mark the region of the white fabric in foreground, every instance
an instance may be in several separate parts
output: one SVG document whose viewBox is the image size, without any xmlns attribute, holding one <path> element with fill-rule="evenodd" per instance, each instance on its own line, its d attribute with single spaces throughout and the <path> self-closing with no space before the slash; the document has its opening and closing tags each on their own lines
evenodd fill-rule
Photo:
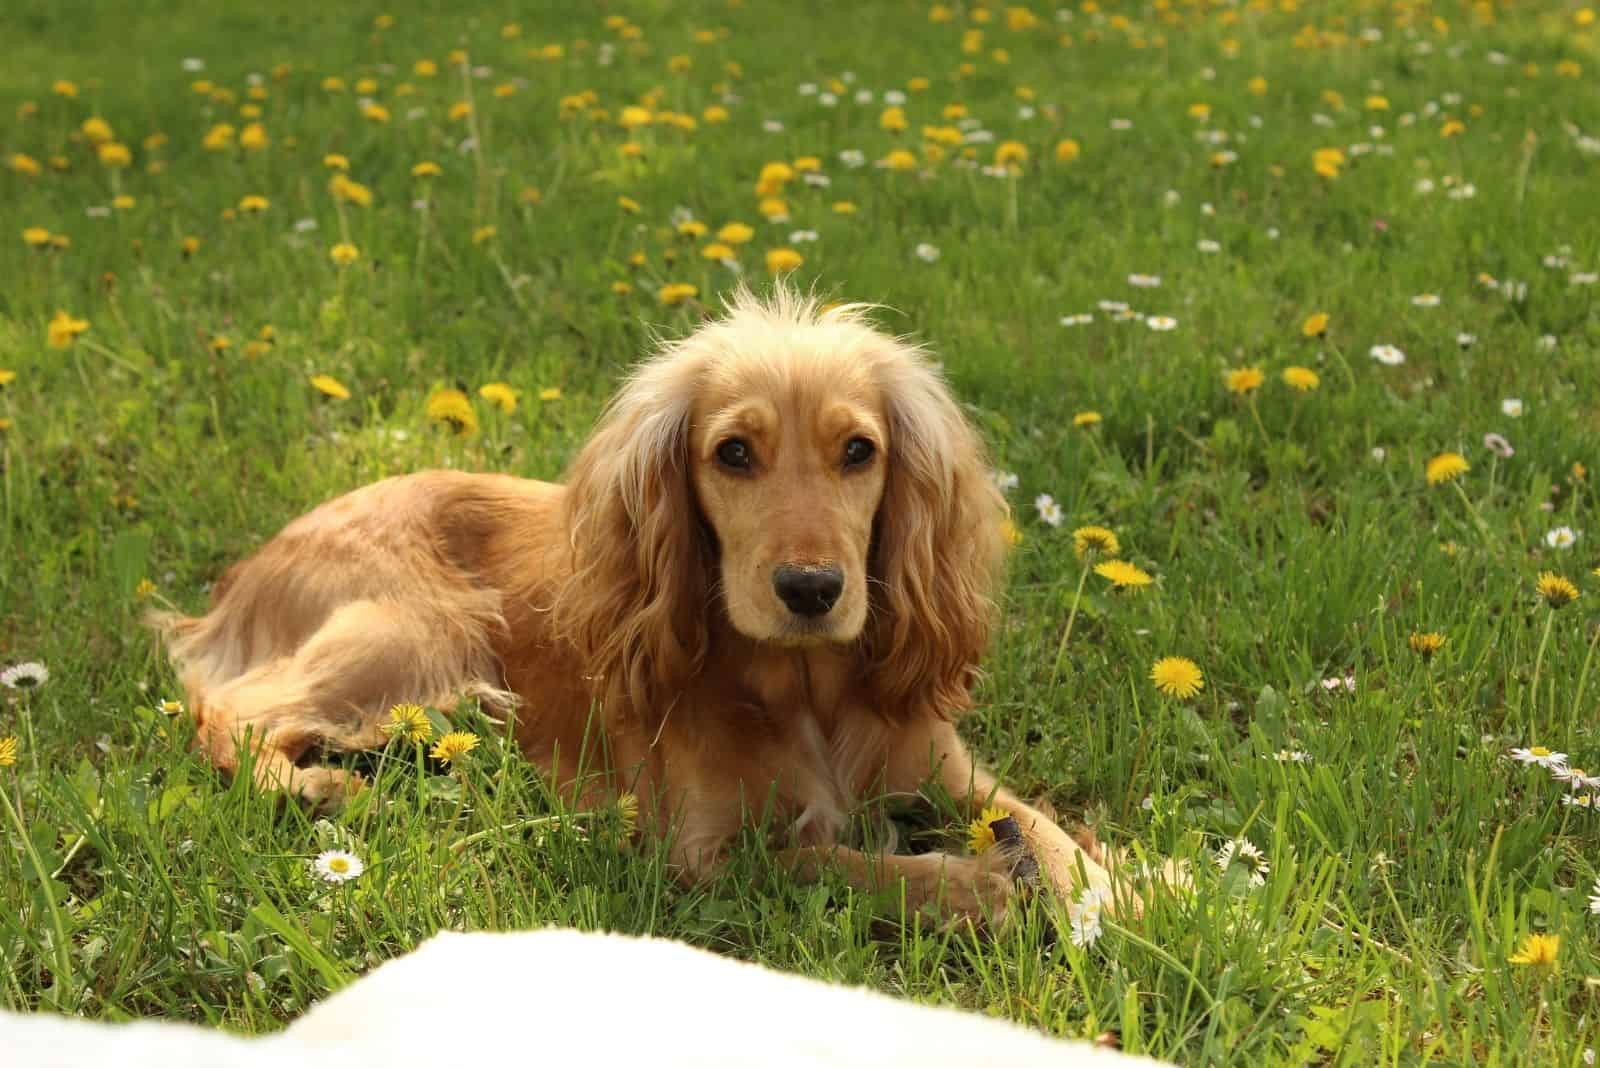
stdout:
<svg viewBox="0 0 1600 1068">
<path fill-rule="evenodd" d="M 517 933 L 438 934 L 410 954 L 386 963 L 317 1005 L 282 1033 L 252 1040 L 192 1026 L 151 1021 L 114 1025 L 44 1014 L 25 1016 L 0 1013 L 0 1063 L 9 1068 L 266 1068 L 351 1068 L 368 1065 L 403 1068 L 469 1063 L 582 1065 L 647 1064 L 654 1068 L 709 1068 L 762 1065 L 777 1068 L 971 1068 L 988 1063 L 1013 1068 L 1121 1068 L 1158 1062 L 1084 1044 L 1058 1041 L 992 1018 L 904 1001 L 863 989 L 838 986 L 737 961 L 667 940 L 550 929 Z"/>
</svg>

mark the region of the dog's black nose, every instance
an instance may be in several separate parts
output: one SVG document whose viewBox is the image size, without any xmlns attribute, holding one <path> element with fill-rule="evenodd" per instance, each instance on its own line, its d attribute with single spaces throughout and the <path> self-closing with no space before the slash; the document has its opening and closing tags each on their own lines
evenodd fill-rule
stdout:
<svg viewBox="0 0 1600 1068">
<path fill-rule="evenodd" d="M 785 565 L 776 568 L 773 574 L 773 585 L 778 595 L 794 614 L 807 617 L 818 617 L 829 612 L 842 593 L 844 582 L 843 572 L 836 567 L 802 567 Z"/>
</svg>

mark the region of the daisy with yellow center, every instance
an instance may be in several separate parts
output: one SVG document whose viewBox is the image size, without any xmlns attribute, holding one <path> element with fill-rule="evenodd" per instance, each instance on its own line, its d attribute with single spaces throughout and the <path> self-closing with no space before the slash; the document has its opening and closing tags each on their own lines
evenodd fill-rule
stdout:
<svg viewBox="0 0 1600 1068">
<path fill-rule="evenodd" d="M 1436 485 L 1451 482 L 1469 470 L 1471 465 L 1461 454 L 1453 452 L 1444 452 L 1429 460 L 1425 467 L 1425 477 L 1428 485 Z"/>
<path fill-rule="evenodd" d="M 1578 598 L 1579 592 L 1576 586 L 1566 578 L 1546 570 L 1537 577 L 1537 593 L 1554 609 L 1560 609 Z"/>
<path fill-rule="evenodd" d="M 1010 813 L 998 807 L 985 807 L 978 818 L 969 822 L 967 843 L 970 851 L 976 855 L 981 855 L 996 846 L 996 838 L 992 824 L 1009 817 Z"/>
<path fill-rule="evenodd" d="M 1090 525 L 1073 530 L 1074 550 L 1079 559 L 1085 558 L 1090 553 L 1096 553 L 1108 556 L 1117 556 L 1120 552 L 1120 544 L 1114 532 L 1102 526 Z"/>
<path fill-rule="evenodd" d="M 1153 579 L 1151 575 L 1134 565 L 1122 560 L 1109 560 L 1094 566 L 1094 573 L 1111 582 L 1114 589 L 1136 592 L 1152 583 Z"/>
<path fill-rule="evenodd" d="M 1154 663 L 1150 676 L 1151 680 L 1161 693 L 1182 700 L 1190 699 L 1204 689 L 1204 677 L 1200 668 L 1191 660 L 1181 657 L 1164 657 Z"/>
<path fill-rule="evenodd" d="M 344 883 L 359 877 L 364 871 L 364 864 L 358 856 L 346 850 L 329 850 L 316 857 L 312 863 L 313 873 L 326 882 L 335 883 Z"/>
<path fill-rule="evenodd" d="M 432 738 L 433 728 L 422 706 L 412 703 L 395 704 L 389 711 L 389 722 L 382 727 L 383 731 L 393 737 L 399 737 L 413 744 L 425 744 Z"/>
<path fill-rule="evenodd" d="M 479 744 L 479 737 L 471 732 L 455 731 L 443 735 L 430 751 L 430 755 L 435 759 L 451 765 L 474 750 Z"/>
</svg>

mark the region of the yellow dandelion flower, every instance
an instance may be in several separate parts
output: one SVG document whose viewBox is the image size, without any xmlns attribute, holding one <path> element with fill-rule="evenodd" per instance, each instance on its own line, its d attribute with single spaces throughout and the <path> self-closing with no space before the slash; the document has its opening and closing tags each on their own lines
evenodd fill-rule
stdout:
<svg viewBox="0 0 1600 1068">
<path fill-rule="evenodd" d="M 324 156 L 323 161 L 324 166 L 329 169 L 342 172 L 347 172 L 350 166 L 348 158 L 341 154 L 331 153 Z"/>
<path fill-rule="evenodd" d="M 387 124 L 390 120 L 390 113 L 388 109 L 381 105 L 374 102 L 369 102 L 360 109 L 363 117 L 376 124 Z"/>
<path fill-rule="evenodd" d="M 910 151 L 906 149 L 895 149 L 887 154 L 879 164 L 885 168 L 894 171 L 907 171 L 914 170 L 917 166 L 916 156 Z"/>
<path fill-rule="evenodd" d="M 1106 527 L 1095 525 L 1088 525 L 1073 530 L 1074 550 L 1077 556 L 1081 559 L 1092 553 L 1115 557 L 1120 554 L 1120 543 L 1115 533 Z"/>
<path fill-rule="evenodd" d="M 1575 600 L 1580 595 L 1577 587 L 1566 578 L 1550 571 L 1540 572 L 1537 582 L 1537 593 L 1554 609 L 1559 609 Z"/>
<path fill-rule="evenodd" d="M 708 231 L 709 227 L 703 221 L 691 219 L 678 224 L 676 230 L 678 234 L 694 239 L 704 236 Z"/>
<path fill-rule="evenodd" d="M 334 263 L 342 266 L 350 264 L 360 257 L 360 252 L 356 245 L 346 242 L 341 242 L 332 247 L 329 254 Z"/>
<path fill-rule="evenodd" d="M 882 130 L 896 133 L 905 131 L 909 125 L 904 109 L 897 106 L 892 106 L 885 109 L 879 117 L 879 125 Z"/>
<path fill-rule="evenodd" d="M 845 215 L 852 215 L 857 213 L 858 209 L 857 205 L 853 202 L 845 200 L 834 202 L 831 206 L 832 211 L 836 214 Z"/>
<path fill-rule="evenodd" d="M 413 178 L 422 178 L 437 177 L 442 175 L 442 169 L 438 164 L 431 161 L 424 161 L 412 166 L 410 173 Z"/>
<path fill-rule="evenodd" d="M 518 392 L 508 384 L 501 382 L 493 382 L 480 387 L 478 391 L 479 395 L 504 413 L 509 414 L 515 411 L 518 399 Z"/>
<path fill-rule="evenodd" d="M 1461 455 L 1454 452 L 1444 452 L 1429 460 L 1425 467 L 1425 478 L 1428 485 L 1436 485 L 1449 482 L 1470 470 L 1470 463 Z"/>
<path fill-rule="evenodd" d="M 399 737 L 412 744 L 425 744 L 431 739 L 433 732 L 432 724 L 423 708 L 419 705 L 412 703 L 403 703 L 392 706 L 389 711 L 389 721 L 381 727 L 383 731 L 393 737 Z"/>
<path fill-rule="evenodd" d="M 438 66 L 436 62 L 430 59 L 420 59 L 415 62 L 413 66 L 413 73 L 419 77 L 433 77 L 437 75 L 438 71 Z"/>
<path fill-rule="evenodd" d="M 996 845 L 996 838 L 992 824 L 1010 817 L 1010 813 L 998 807 L 985 807 L 978 818 L 969 823 L 967 844 L 970 851 L 978 855 L 985 853 Z"/>
<path fill-rule="evenodd" d="M 697 296 L 698 290 L 696 286 L 685 283 L 670 283 L 661 287 L 657 294 L 660 301 L 666 305 L 677 305 Z"/>
<path fill-rule="evenodd" d="M 1561 940 L 1559 935 L 1539 934 L 1529 934 L 1524 938 L 1517 951 L 1508 957 L 1508 962 L 1516 965 L 1531 966 L 1553 970 L 1557 963 Z"/>
<path fill-rule="evenodd" d="M 1009 516 L 1001 520 L 1001 530 L 1002 538 L 1008 546 L 1013 548 L 1023 543 L 1024 535 L 1022 531 Z"/>
<path fill-rule="evenodd" d="M 252 122 L 244 127 L 239 133 L 239 145 L 248 151 L 258 151 L 267 148 L 270 144 L 270 139 L 263 125 L 258 122 Z"/>
<path fill-rule="evenodd" d="M 1142 569 L 1126 561 L 1113 559 L 1094 565 L 1094 573 L 1111 582 L 1114 589 L 1135 592 L 1148 586 L 1153 582 L 1153 577 Z"/>
<path fill-rule="evenodd" d="M 15 172 L 27 176 L 36 176 L 41 173 L 42 167 L 35 158 L 23 153 L 14 153 L 9 157 L 8 166 Z"/>
<path fill-rule="evenodd" d="M 473 231 L 471 239 L 473 244 L 477 245 L 489 241 L 495 237 L 497 233 L 497 229 L 493 224 L 479 227 Z"/>
<path fill-rule="evenodd" d="M 1301 327 L 1301 334 L 1307 338 L 1316 338 L 1325 335 L 1329 322 L 1329 315 L 1324 312 L 1315 312 L 1306 318 Z"/>
<path fill-rule="evenodd" d="M 463 101 L 457 101 L 452 104 L 447 113 L 449 121 L 460 121 L 470 116 L 473 112 L 472 106 L 469 102 Z"/>
<path fill-rule="evenodd" d="M 471 732 L 453 731 L 442 736 L 430 751 L 430 755 L 435 759 L 452 766 L 457 760 L 472 752 L 479 744 L 479 737 Z"/>
<path fill-rule="evenodd" d="M 18 739 L 14 736 L 0 737 L 0 767 L 8 767 L 16 765 L 18 760 L 19 746 Z"/>
<path fill-rule="evenodd" d="M 49 323 L 47 329 L 47 340 L 50 347 L 58 349 L 68 349 L 78 337 L 90 328 L 90 324 L 87 320 L 77 319 L 64 310 L 59 310 Z"/>
<path fill-rule="evenodd" d="M 1227 371 L 1224 376 L 1227 390 L 1238 395 L 1247 395 L 1260 387 L 1264 381 L 1264 374 L 1258 367 L 1247 367 Z"/>
<path fill-rule="evenodd" d="M 266 211 L 270 207 L 270 202 L 266 197 L 259 195 L 247 195 L 240 199 L 238 206 L 238 211 L 243 214 L 252 214 Z"/>
<path fill-rule="evenodd" d="M 329 183 L 328 188 L 337 200 L 363 207 L 369 207 L 373 201 L 372 189 L 361 183 L 350 179 L 341 173 L 336 173 Z"/>
<path fill-rule="evenodd" d="M 774 274 L 782 274 L 798 269 L 804 262 L 803 256 L 793 248 L 783 247 L 770 250 L 766 253 L 766 264 L 769 271 Z"/>
<path fill-rule="evenodd" d="M 80 127 L 82 134 L 92 144 L 96 145 L 114 140 L 114 134 L 112 128 L 103 118 L 96 116 L 85 120 Z"/>
<path fill-rule="evenodd" d="M 545 387 L 540 389 L 538 398 L 542 401 L 553 401 L 561 399 L 562 395 L 562 390 L 558 387 Z"/>
<path fill-rule="evenodd" d="M 707 259 L 718 261 L 733 259 L 736 255 L 735 251 L 730 245 L 720 242 L 713 242 L 701 248 L 701 256 Z"/>
<path fill-rule="evenodd" d="M 1165 657 L 1155 662 L 1150 677 L 1158 690 L 1168 696 L 1184 699 L 1192 698 L 1204 688 L 1204 676 L 1197 664 L 1184 657 Z"/>
<path fill-rule="evenodd" d="M 1413 632 L 1408 639 L 1408 644 L 1412 651 L 1425 660 L 1430 660 L 1447 642 L 1446 636 L 1439 632 Z"/>
<path fill-rule="evenodd" d="M 1299 366 L 1290 366 L 1282 371 L 1282 381 L 1291 388 L 1301 392 L 1314 391 L 1320 387 L 1320 376 L 1313 370 Z"/>
<path fill-rule="evenodd" d="M 200 250 L 202 243 L 198 237 L 192 236 L 185 236 L 180 243 L 180 250 L 182 255 L 187 258 L 192 256 Z"/>
<path fill-rule="evenodd" d="M 426 406 L 426 416 L 431 421 L 449 425 L 456 434 L 470 435 L 479 432 L 479 421 L 469 399 L 461 390 L 447 388 L 435 392 L 429 399 Z"/>
<path fill-rule="evenodd" d="M 348 389 L 336 379 L 329 375 L 319 374 L 310 378 L 310 384 L 318 391 L 326 396 L 338 400 L 348 399 L 351 395 Z"/>
<path fill-rule="evenodd" d="M 114 197 L 112 201 L 112 205 L 114 209 L 121 211 L 131 210 L 137 203 L 135 198 L 130 195 L 123 194 Z"/>
<path fill-rule="evenodd" d="M 54 82 L 52 86 L 52 92 L 57 95 L 67 99 L 75 99 L 78 95 L 78 88 L 76 84 L 69 80 L 62 79 Z"/>
<path fill-rule="evenodd" d="M 1020 142 L 1014 141 L 1006 141 L 1000 143 L 995 150 L 994 163 L 998 167 L 1020 166 L 1028 162 L 1029 152 L 1026 146 Z"/>
<path fill-rule="evenodd" d="M 29 227 L 22 230 L 22 238 L 27 245 L 37 248 L 49 245 L 52 235 L 48 229 L 41 227 Z"/>
<path fill-rule="evenodd" d="M 636 794 L 629 792 L 624 792 L 616 799 L 616 811 L 624 835 L 631 835 L 637 827 L 639 811 L 639 800 Z"/>
<path fill-rule="evenodd" d="M 97 145 L 96 150 L 97 158 L 102 165 L 113 168 L 123 168 L 132 164 L 131 150 L 124 144 L 117 142 L 105 142 Z"/>
<path fill-rule="evenodd" d="M 631 214 L 638 214 L 642 210 L 640 204 L 634 199 L 624 196 L 618 196 L 617 201 L 618 207 Z"/>
<path fill-rule="evenodd" d="M 702 112 L 702 120 L 709 124 L 718 124 L 727 122 L 731 116 L 728 109 L 720 105 L 712 105 L 705 108 Z"/>
<path fill-rule="evenodd" d="M 16 372 L 6 368 L 0 368 L 0 388 L 5 386 L 16 379 Z"/>
<path fill-rule="evenodd" d="M 753 227 L 738 221 L 726 224 L 717 231 L 717 239 L 726 244 L 736 246 L 750 241 L 754 235 Z"/>
<path fill-rule="evenodd" d="M 1104 418 L 1098 411 L 1089 410 L 1075 413 L 1073 417 L 1073 425 L 1077 427 L 1091 427 L 1101 424 Z"/>
</svg>

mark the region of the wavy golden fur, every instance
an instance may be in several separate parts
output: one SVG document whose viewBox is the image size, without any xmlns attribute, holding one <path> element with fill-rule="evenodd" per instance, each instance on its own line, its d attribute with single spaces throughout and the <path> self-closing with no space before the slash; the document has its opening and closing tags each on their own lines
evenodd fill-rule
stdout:
<svg viewBox="0 0 1600 1068">
<path fill-rule="evenodd" d="M 864 886 L 904 878 L 913 905 L 939 900 L 960 914 L 1003 909 L 1012 885 L 996 856 L 869 856 L 837 845 L 849 811 L 880 791 L 914 790 L 931 777 L 972 806 L 997 805 L 1011 813 L 1055 890 L 1108 876 L 1069 836 L 974 765 L 955 732 L 988 642 L 1003 557 L 1004 504 L 990 479 L 981 443 L 922 349 L 873 329 L 865 305 L 830 307 L 782 289 L 763 300 L 741 291 L 724 316 L 661 348 L 627 379 L 572 465 L 565 486 L 501 476 L 435 471 L 381 481 L 321 505 L 220 579 L 206 617 L 158 616 L 188 691 L 200 745 L 217 766 L 233 771 L 248 748 L 258 782 L 333 805 L 359 784 L 348 773 L 313 763 L 317 751 L 381 745 L 386 709 L 402 700 L 446 705 L 465 694 L 515 714 L 517 742 L 558 784 L 587 798 L 627 788 L 644 798 L 646 830 L 671 836 L 673 861 L 690 877 L 708 870 L 743 823 L 764 817 L 784 840 L 783 859 L 802 874 L 832 862 Z"/>
</svg>

